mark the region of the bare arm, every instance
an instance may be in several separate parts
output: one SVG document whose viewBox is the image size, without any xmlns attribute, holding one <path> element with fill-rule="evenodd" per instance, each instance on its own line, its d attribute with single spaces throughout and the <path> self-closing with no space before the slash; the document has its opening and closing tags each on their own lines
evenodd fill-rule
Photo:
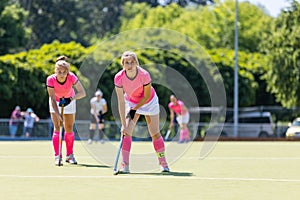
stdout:
<svg viewBox="0 0 300 200">
<path fill-rule="evenodd" d="M 107 108 L 107 104 L 105 104 L 104 106 L 103 104 L 103 109 L 102 113 L 105 114 L 106 113 L 108 109 Z"/>
<path fill-rule="evenodd" d="M 35 113 L 35 120 L 37 123 L 40 119 Z"/>
<path fill-rule="evenodd" d="M 48 94 L 50 98 L 51 102 L 51 104 L 54 110 L 56 115 L 58 116 L 61 121 L 62 121 L 62 118 L 59 112 L 58 107 L 56 102 L 55 91 L 54 93 L 54 88 L 48 87 L 47 88 Z"/>
<path fill-rule="evenodd" d="M 123 89 L 118 87 L 115 87 L 116 95 L 117 93 L 118 105 L 119 113 L 121 121 L 122 126 L 125 127 L 126 125 L 125 110 L 125 102 L 124 98 Z"/>
<path fill-rule="evenodd" d="M 169 128 L 171 128 L 174 124 L 173 125 L 174 119 L 174 112 L 171 108 L 170 111 L 170 123 Z"/>
<path fill-rule="evenodd" d="M 182 113 L 187 113 L 188 111 L 187 107 L 183 104 L 182 109 Z"/>
<path fill-rule="evenodd" d="M 86 94 L 85 90 L 82 85 L 80 81 L 76 81 L 78 82 L 74 85 L 77 91 L 77 92 L 72 98 L 72 100 L 75 100 L 80 99 L 86 96 Z"/>
</svg>

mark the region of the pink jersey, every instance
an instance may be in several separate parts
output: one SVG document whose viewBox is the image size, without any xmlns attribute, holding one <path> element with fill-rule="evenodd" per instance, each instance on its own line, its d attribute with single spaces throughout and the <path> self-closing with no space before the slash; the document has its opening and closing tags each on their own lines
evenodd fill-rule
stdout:
<svg viewBox="0 0 300 200">
<path fill-rule="evenodd" d="M 184 105 L 184 103 L 182 101 L 178 100 L 177 99 L 177 103 L 175 106 L 173 102 L 170 102 L 168 105 L 169 108 L 171 109 L 177 114 L 183 115 L 187 113 L 185 112 L 187 111 L 183 112 L 182 108 Z"/>
<path fill-rule="evenodd" d="M 76 75 L 74 73 L 70 72 L 69 73 L 66 78 L 66 81 L 63 83 L 58 82 L 58 81 L 55 74 L 48 76 L 46 84 L 47 84 L 47 88 L 48 87 L 54 88 L 55 95 L 56 97 L 56 101 L 59 101 L 59 98 L 65 97 L 66 98 L 73 97 L 75 94 L 75 90 L 74 92 L 73 85 L 75 85 L 77 83 L 78 79 Z"/>
<path fill-rule="evenodd" d="M 137 67 L 137 75 L 132 79 L 128 78 L 126 74 L 124 69 L 120 71 L 115 75 L 114 82 L 115 86 L 118 87 L 123 88 L 123 89 L 125 93 L 124 95 L 125 99 L 135 104 L 138 104 L 141 99 L 143 98 L 144 94 L 144 86 L 147 85 L 151 83 L 151 79 L 150 75 L 147 71 L 140 67 Z M 147 102 L 147 103 L 152 100 L 155 95 L 155 91 L 153 87 L 151 87 L 151 94 L 150 98 Z"/>
</svg>

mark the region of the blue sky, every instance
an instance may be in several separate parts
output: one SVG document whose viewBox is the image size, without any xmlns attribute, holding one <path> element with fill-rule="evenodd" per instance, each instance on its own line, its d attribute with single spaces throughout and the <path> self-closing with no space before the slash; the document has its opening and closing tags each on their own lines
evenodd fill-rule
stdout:
<svg viewBox="0 0 300 200">
<path fill-rule="evenodd" d="M 256 5 L 260 4 L 264 6 L 271 15 L 271 16 L 276 17 L 279 15 L 281 9 L 287 7 L 289 5 L 290 5 L 287 0 L 246 0 Z M 245 0 L 238 0 L 241 1 L 247 1 Z M 296 0 L 299 2 L 300 2 L 300 0 Z"/>
</svg>

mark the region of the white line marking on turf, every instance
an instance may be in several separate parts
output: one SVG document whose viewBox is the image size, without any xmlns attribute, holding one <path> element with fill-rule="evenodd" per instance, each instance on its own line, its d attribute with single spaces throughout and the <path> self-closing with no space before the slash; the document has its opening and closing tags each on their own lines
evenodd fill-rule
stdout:
<svg viewBox="0 0 300 200">
<path fill-rule="evenodd" d="M 219 177 L 198 177 L 190 176 L 192 177 L 184 176 L 173 176 L 172 174 L 168 175 L 160 175 L 158 174 L 157 176 L 153 175 L 140 175 L 132 174 L 134 175 L 105 176 L 63 176 L 59 175 L 47 176 L 43 176 L 35 175 L 37 176 L 29 175 L 6 175 L 0 174 L 0 177 L 7 178 L 38 178 L 36 179 L 42 178 L 46 178 L 53 179 L 51 178 L 76 179 L 170 179 L 191 180 L 201 180 L 222 181 L 249 181 L 270 182 L 300 182 L 300 180 L 298 179 L 287 179 L 265 178 L 229 178 L 223 177 L 225 178 Z"/>
<path fill-rule="evenodd" d="M 197 156 L 187 156 L 189 157 L 182 156 L 184 157 L 180 157 L 180 159 L 191 160 L 193 159 L 198 160 L 198 159 L 205 160 L 300 160 L 300 157 L 202 157 L 204 158 Z M 26 155 L 22 156 L 14 155 L 0 155 L 0 159 L 16 159 L 14 158 L 23 159 L 33 158 L 31 159 L 38 158 L 44 158 L 46 159 L 53 158 L 53 156 L 34 156 Z M 94 158 L 91 156 L 75 156 L 78 158 Z M 138 158 L 150 158 L 148 157 L 138 156 Z M 109 158 L 111 157 L 107 157 L 105 158 Z M 101 158 L 103 158 L 102 156 Z"/>
<path fill-rule="evenodd" d="M 300 158 L 300 157 L 187 157 L 186 159 L 196 159 L 196 158 L 200 159 L 217 160 L 299 160 Z M 185 159 L 184 157 L 182 158 Z"/>
<path fill-rule="evenodd" d="M 13 159 L 17 158 L 20 159 L 37 158 L 45 158 L 49 159 L 50 158 L 54 158 L 54 156 L 34 156 L 26 155 L 22 156 L 16 155 L 0 155 L 0 159 L 8 159 L 6 158 Z M 75 156 L 78 158 L 92 158 L 92 156 Z"/>
</svg>

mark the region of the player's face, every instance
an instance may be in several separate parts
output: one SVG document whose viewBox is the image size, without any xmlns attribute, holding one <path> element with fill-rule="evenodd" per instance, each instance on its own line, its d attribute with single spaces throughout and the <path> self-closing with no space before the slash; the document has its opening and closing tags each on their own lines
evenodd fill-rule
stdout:
<svg viewBox="0 0 300 200">
<path fill-rule="evenodd" d="M 69 71 L 64 67 L 57 67 L 55 71 L 56 74 L 59 80 L 65 80 L 66 77 Z"/>
<path fill-rule="evenodd" d="M 98 101 L 101 100 L 102 96 L 100 95 L 98 95 L 96 96 Z"/>
<path fill-rule="evenodd" d="M 124 58 L 123 63 L 123 67 L 124 67 L 126 71 L 130 71 L 136 68 L 137 64 L 136 60 L 132 57 L 130 56 L 126 58 Z"/>
<path fill-rule="evenodd" d="M 170 99 L 171 103 L 172 101 L 174 105 L 175 104 L 176 106 L 177 102 L 177 99 L 173 96 L 171 96 Z"/>
</svg>

